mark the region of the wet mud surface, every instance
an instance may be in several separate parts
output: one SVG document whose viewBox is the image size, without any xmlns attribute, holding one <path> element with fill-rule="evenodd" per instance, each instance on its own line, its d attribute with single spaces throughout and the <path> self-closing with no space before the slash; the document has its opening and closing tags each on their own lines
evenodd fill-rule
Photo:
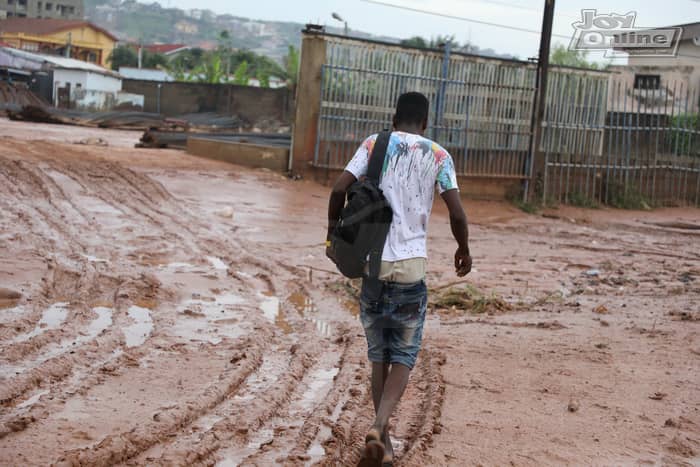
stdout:
<svg viewBox="0 0 700 467">
<path fill-rule="evenodd" d="M 325 215 L 328 187 L 189 156 L 177 151 L 133 149 L 137 133 L 90 130 L 91 145 L 79 128 L 0 122 L 0 465 L 355 465 L 372 413 L 366 348 L 355 298 L 357 285 L 340 277 L 324 256 Z M 700 231 L 687 227 L 700 224 L 699 210 L 678 208 L 644 212 L 560 208 L 529 216 L 504 203 L 467 201 L 475 271 L 463 282 L 450 270 L 454 248 L 445 210 L 437 201 L 430 227 L 428 285 L 432 293 L 423 349 L 393 423 L 397 465 L 699 465 L 700 453 Z"/>
</svg>

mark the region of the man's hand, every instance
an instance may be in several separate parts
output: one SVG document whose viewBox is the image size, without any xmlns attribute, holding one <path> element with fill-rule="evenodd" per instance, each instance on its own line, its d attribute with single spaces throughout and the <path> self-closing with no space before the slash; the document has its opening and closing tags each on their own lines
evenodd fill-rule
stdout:
<svg viewBox="0 0 700 467">
<path fill-rule="evenodd" d="M 455 268 L 457 276 L 462 277 L 466 275 L 471 271 L 472 265 L 472 259 L 468 251 L 464 251 L 461 249 L 459 247 L 455 253 Z"/>
</svg>

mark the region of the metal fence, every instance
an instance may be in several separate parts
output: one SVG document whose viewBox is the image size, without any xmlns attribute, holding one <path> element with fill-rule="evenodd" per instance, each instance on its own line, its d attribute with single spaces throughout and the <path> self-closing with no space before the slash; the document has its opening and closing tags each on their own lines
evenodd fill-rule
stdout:
<svg viewBox="0 0 700 467">
<path fill-rule="evenodd" d="M 390 126 L 398 95 L 408 91 L 419 91 L 427 96 L 432 105 L 427 135 L 441 144 L 452 154 L 458 174 L 513 178 L 525 178 L 525 167 L 531 135 L 531 122 L 535 88 L 535 67 L 525 62 L 498 60 L 450 53 L 449 45 L 442 51 L 413 49 L 328 36 L 326 62 L 322 68 L 322 99 L 317 142 L 314 162 L 317 167 L 343 168 L 364 137 Z"/>
<path fill-rule="evenodd" d="M 313 160 L 315 167 L 343 169 L 365 137 L 390 126 L 398 96 L 405 91 L 420 91 L 428 97 L 432 105 L 427 135 L 445 147 L 452 154 L 458 175 L 517 180 L 534 178 L 535 189 L 542 200 L 589 205 L 601 203 L 642 208 L 645 204 L 698 203 L 700 194 L 697 95 L 683 86 L 666 83 L 662 86 L 614 82 L 609 72 L 554 67 L 550 70 L 539 151 L 531 150 L 537 67 L 528 62 L 487 58 L 451 52 L 448 45 L 442 50 L 426 50 L 322 34 L 325 45 L 325 61 L 321 68 L 321 103 Z"/>
<path fill-rule="evenodd" d="M 643 79 L 633 82 L 611 79 L 606 85 L 587 91 L 585 101 L 575 102 L 571 100 L 569 86 L 591 86 L 576 82 L 575 77 L 572 82 L 566 81 L 553 82 L 548 88 L 549 103 L 546 109 L 542 148 L 545 160 L 542 194 L 544 200 L 585 205 L 607 204 L 621 207 L 642 208 L 646 205 L 690 204 L 698 206 L 700 195 L 700 128 L 698 118 L 698 94 L 694 91 L 690 91 L 685 83 L 645 83 Z M 566 116 L 576 113 L 587 115 L 590 107 L 597 107 L 601 100 L 606 103 L 607 113 L 583 119 L 583 125 L 565 123 Z"/>
</svg>

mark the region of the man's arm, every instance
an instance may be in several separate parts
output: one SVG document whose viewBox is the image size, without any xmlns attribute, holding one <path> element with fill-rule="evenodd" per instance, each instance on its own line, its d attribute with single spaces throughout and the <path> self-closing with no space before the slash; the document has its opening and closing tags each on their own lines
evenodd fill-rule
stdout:
<svg viewBox="0 0 700 467">
<path fill-rule="evenodd" d="M 328 240 L 332 232 L 340 217 L 340 214 L 345 204 L 346 196 L 347 191 L 351 185 L 357 181 L 356 177 L 348 171 L 343 171 L 336 181 L 330 195 L 328 210 L 328 227 L 326 240 Z"/>
<path fill-rule="evenodd" d="M 455 268 L 457 275 L 461 277 L 470 272 L 472 264 L 472 260 L 468 244 L 468 224 L 467 217 L 462 206 L 459 192 L 456 188 L 442 192 L 441 196 L 448 207 L 450 222 L 452 233 L 458 244 L 458 248 L 455 254 Z"/>
</svg>

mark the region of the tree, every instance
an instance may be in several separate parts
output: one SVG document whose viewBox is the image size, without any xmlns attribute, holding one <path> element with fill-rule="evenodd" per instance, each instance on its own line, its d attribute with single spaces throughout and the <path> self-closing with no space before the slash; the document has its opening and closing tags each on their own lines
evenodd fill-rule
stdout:
<svg viewBox="0 0 700 467">
<path fill-rule="evenodd" d="M 167 57 L 163 54 L 149 51 L 144 49 L 142 52 L 142 66 L 145 68 L 166 68 L 169 64 Z"/>
<path fill-rule="evenodd" d="M 200 66 L 204 63 L 205 55 L 205 51 L 200 48 L 196 47 L 191 49 L 183 51 L 170 61 L 169 66 L 171 70 L 176 73 L 179 72 L 185 72 L 190 71 Z"/>
<path fill-rule="evenodd" d="M 400 41 L 400 44 L 405 46 L 419 48 L 428 48 L 428 42 L 423 38 L 419 36 L 413 36 L 412 38 L 406 39 Z"/>
<path fill-rule="evenodd" d="M 284 63 L 288 87 L 295 87 L 297 83 L 297 79 L 299 70 L 299 51 L 292 45 L 288 45 L 288 52 L 284 59 Z"/>
<path fill-rule="evenodd" d="M 583 68 L 596 69 L 600 68 L 599 64 L 587 61 L 588 52 L 584 50 L 574 50 L 570 49 L 561 43 L 555 45 L 550 54 L 550 64 Z"/>
<path fill-rule="evenodd" d="M 240 85 L 248 85 L 248 64 L 246 61 L 242 61 L 237 67 L 234 73 L 233 84 Z"/>
<path fill-rule="evenodd" d="M 136 51 L 131 46 L 122 45 L 114 48 L 108 58 L 112 70 L 117 70 L 121 67 L 134 67 L 138 66 L 138 56 Z"/>
</svg>

